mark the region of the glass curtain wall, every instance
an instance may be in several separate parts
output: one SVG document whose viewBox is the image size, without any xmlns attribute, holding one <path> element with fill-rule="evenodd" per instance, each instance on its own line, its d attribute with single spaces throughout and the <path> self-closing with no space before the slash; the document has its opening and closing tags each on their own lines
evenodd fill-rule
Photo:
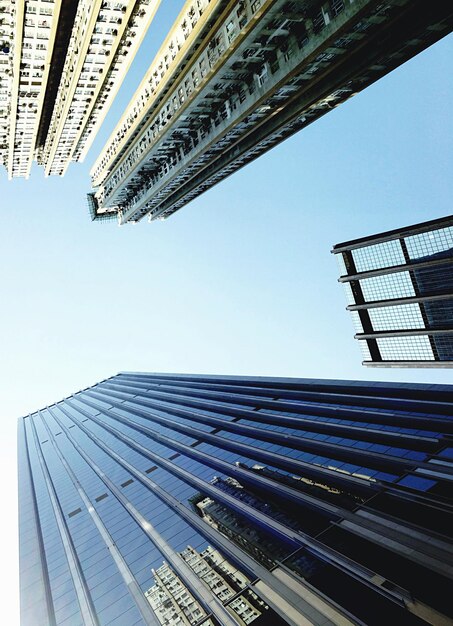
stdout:
<svg viewBox="0 0 453 626">
<path fill-rule="evenodd" d="M 373 366 L 452 367 L 453 361 L 453 216 L 337 245 L 333 248 L 339 262 L 341 274 L 340 282 L 344 285 L 348 303 L 347 308 L 351 313 L 364 360 L 363 364 Z"/>
<path fill-rule="evenodd" d="M 453 549 L 451 541 L 453 460 L 453 388 L 449 386 L 413 385 L 306 380 L 122 373 L 19 420 L 22 625 L 54 624 L 59 626 L 159 624 L 280 626 L 286 624 L 365 624 L 381 626 L 384 620 L 400 625 L 449 624 L 453 614 L 448 592 L 451 588 Z"/>
</svg>

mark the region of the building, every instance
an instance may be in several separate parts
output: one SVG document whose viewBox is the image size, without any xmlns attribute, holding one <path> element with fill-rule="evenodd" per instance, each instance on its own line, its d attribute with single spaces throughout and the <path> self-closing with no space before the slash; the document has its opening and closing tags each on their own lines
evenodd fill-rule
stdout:
<svg viewBox="0 0 453 626">
<path fill-rule="evenodd" d="M 242 626 L 255 622 L 263 612 L 262 602 L 247 589 L 250 580 L 239 571 L 221 555 L 219 551 L 209 546 L 202 552 L 198 552 L 191 545 L 179 554 L 200 579 L 222 603 L 228 602 L 229 609 L 238 624 Z M 150 604 L 162 625 L 180 626 L 178 625 L 190 626 L 206 616 L 206 612 L 193 596 L 177 574 L 168 564 L 164 563 L 157 571 L 153 571 L 155 583 L 145 594 Z M 208 619 L 203 623 L 207 626 L 215 626 L 212 619 Z"/>
<path fill-rule="evenodd" d="M 241 572 L 221 555 L 219 551 L 209 546 L 200 554 L 190 545 L 180 554 L 184 560 L 196 574 L 211 590 L 217 598 L 224 602 L 231 600 L 228 604 L 231 612 L 241 626 L 245 626 L 256 621 L 259 616 L 263 614 L 263 603 L 256 595 L 247 590 L 250 580 Z M 267 612 L 269 607 L 264 607 Z M 240 593 L 245 589 L 245 593 Z"/>
<path fill-rule="evenodd" d="M 9 0 L 0 0 L 0 160 L 7 169 L 9 177 L 28 177 L 34 159 L 44 166 L 46 174 L 64 174 L 71 160 L 82 161 L 121 84 L 161 0 L 77 0 L 35 0 L 28 2 Z"/>
<path fill-rule="evenodd" d="M 332 249 L 340 264 L 341 276 L 339 280 L 344 286 L 348 304 L 347 308 L 351 313 L 364 359 L 363 364 L 368 366 L 389 367 L 453 367 L 453 215 L 403 228 L 339 244 Z"/>
<path fill-rule="evenodd" d="M 243 0 L 226 4 L 220 0 L 187 0 L 183 9 L 91 171 L 93 191 L 88 196 L 93 218 L 118 215 L 120 223 L 135 222 L 148 214 L 149 219 L 166 218 L 205 190 L 366 87 L 449 32 L 453 22 L 453 5 L 447 2 L 427 3 L 422 0 L 389 0 L 384 3 L 371 0 Z"/>
<path fill-rule="evenodd" d="M 13 21 L 12 6 L 10 0 L 0 0 L 0 165 L 7 166 L 9 155 L 9 127 L 10 123 L 9 116 L 9 105 L 12 80 L 13 57 L 11 53 L 11 49 L 13 40 Z"/>
<path fill-rule="evenodd" d="M 165 626 L 190 626 L 197 623 L 203 617 L 207 617 L 207 613 L 190 592 L 175 571 L 165 562 L 161 567 L 153 571 L 153 576 L 156 583 L 145 594 L 160 623 Z M 214 626 L 212 619 L 207 619 L 206 626 Z"/>
<path fill-rule="evenodd" d="M 255 626 L 337 626 L 397 624 L 401 626 L 451 625 L 453 609 L 450 599 L 452 565 L 453 386 L 354 382 L 331 380 L 122 373 L 19 420 L 19 478 L 21 601 L 22 626 L 136 625 L 185 624 L 233 626 L 251 622 Z"/>
</svg>

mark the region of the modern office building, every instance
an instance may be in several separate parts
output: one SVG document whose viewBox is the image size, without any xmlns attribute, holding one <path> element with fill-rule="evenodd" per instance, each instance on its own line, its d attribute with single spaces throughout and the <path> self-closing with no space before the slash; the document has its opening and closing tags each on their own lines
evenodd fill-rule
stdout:
<svg viewBox="0 0 453 626">
<path fill-rule="evenodd" d="M 256 626 L 380 626 L 384 624 L 445 626 L 452 623 L 453 529 L 453 386 L 248 377 L 122 373 L 19 420 L 20 552 L 22 626 L 123 626 L 127 625 Z"/>
<path fill-rule="evenodd" d="M 380 234 L 338 244 L 332 250 L 336 255 L 340 265 L 341 276 L 339 280 L 344 286 L 348 303 L 347 308 L 351 313 L 364 359 L 363 364 L 368 366 L 453 367 L 453 215 Z"/>
<path fill-rule="evenodd" d="M 110 0 L 34 0 L 29 2 L 9 0 L 0 0 L 0 160 L 7 169 L 9 178 L 29 176 L 33 159 L 45 166 L 45 173 L 63 175 L 70 161 L 83 159 L 132 61 L 161 0 Z"/>
<path fill-rule="evenodd" d="M 140 220 L 146 214 L 150 219 L 165 218 L 213 185 L 298 130 L 304 127 L 450 32 L 453 19 L 453 3 L 416 0 L 305 0 L 246 0 L 225 2 L 220 0 L 188 0 L 119 122 L 91 170 L 93 192 L 88 196 L 93 218 L 118 215 L 121 223 Z"/>
</svg>

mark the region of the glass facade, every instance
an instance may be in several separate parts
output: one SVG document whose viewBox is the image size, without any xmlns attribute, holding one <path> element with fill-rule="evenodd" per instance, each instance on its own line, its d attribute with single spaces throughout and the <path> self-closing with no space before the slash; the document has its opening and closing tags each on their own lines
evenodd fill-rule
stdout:
<svg viewBox="0 0 453 626">
<path fill-rule="evenodd" d="M 453 620 L 453 609 L 448 593 L 453 579 L 452 509 L 453 453 L 453 386 L 160 374 L 122 373 L 19 420 L 19 469 L 21 612 L 22 626 L 98 626 L 167 625 L 220 626 L 381 625 L 385 622 L 398 625 L 447 624 Z"/>
<path fill-rule="evenodd" d="M 363 365 L 372 366 L 453 367 L 453 217 L 448 217 L 365 238 L 336 245 L 332 251 L 337 256 L 341 274 L 340 281 L 344 285 L 348 304 L 347 309 L 351 312 L 356 333 L 364 358 Z"/>
</svg>

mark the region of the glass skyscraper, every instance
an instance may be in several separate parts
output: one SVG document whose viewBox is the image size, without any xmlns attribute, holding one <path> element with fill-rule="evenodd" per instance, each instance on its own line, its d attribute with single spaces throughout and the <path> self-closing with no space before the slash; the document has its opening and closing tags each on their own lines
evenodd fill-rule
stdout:
<svg viewBox="0 0 453 626">
<path fill-rule="evenodd" d="M 340 265 L 341 276 L 339 280 L 343 283 L 355 328 L 364 359 L 363 364 L 369 366 L 445 367 L 453 367 L 453 215 L 400 229 L 339 244 L 333 248 Z"/>
<path fill-rule="evenodd" d="M 452 624 L 453 529 L 453 385 L 373 383 L 330 380 L 129 373 L 121 373 L 19 420 L 19 480 L 21 603 L 22 626 L 180 626 L 256 626 L 443 625 Z"/>
</svg>

